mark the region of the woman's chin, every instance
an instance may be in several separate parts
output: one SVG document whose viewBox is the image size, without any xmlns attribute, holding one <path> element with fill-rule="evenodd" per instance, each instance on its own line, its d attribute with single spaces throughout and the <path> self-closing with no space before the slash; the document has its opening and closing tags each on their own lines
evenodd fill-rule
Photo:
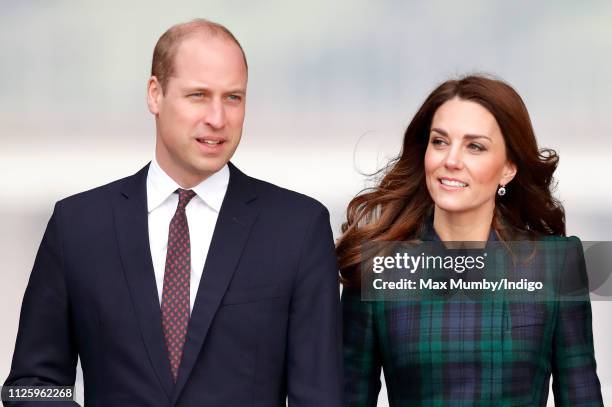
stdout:
<svg viewBox="0 0 612 407">
<path fill-rule="evenodd" d="M 470 211 L 474 207 L 465 202 L 461 202 L 456 200 L 442 200 L 440 201 L 436 201 L 435 204 L 437 210 L 442 211 L 448 214 L 455 214 L 464 213 Z"/>
</svg>

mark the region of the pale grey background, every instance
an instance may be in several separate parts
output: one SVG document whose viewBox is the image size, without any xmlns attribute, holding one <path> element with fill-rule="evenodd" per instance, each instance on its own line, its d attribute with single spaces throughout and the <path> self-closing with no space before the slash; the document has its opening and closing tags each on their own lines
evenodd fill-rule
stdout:
<svg viewBox="0 0 612 407">
<path fill-rule="evenodd" d="M 202 16 L 226 24 L 241 41 L 250 63 L 249 90 L 244 138 L 233 161 L 249 174 L 316 197 L 330 208 L 334 231 L 337 236 L 347 202 L 365 183 L 359 171 L 373 171 L 398 152 L 403 130 L 425 96 L 437 83 L 454 75 L 475 71 L 491 72 L 514 84 L 529 108 L 540 144 L 557 149 L 561 156 L 558 193 L 567 207 L 568 232 L 587 240 L 610 240 L 612 195 L 606 159 L 612 151 L 609 142 L 611 122 L 612 3 L 603 1 L 580 2 L 428 1 L 245 1 L 121 2 L 0 0 L 0 216 L 3 224 L 0 233 L 0 379 L 8 374 L 22 297 L 35 254 L 55 200 L 135 172 L 153 156 L 154 124 L 145 104 L 145 88 L 153 46 L 160 34 L 171 24 Z M 596 352 L 606 400 L 612 402 L 612 352 L 607 345 L 612 329 L 609 324 L 610 302 L 593 303 Z"/>
</svg>

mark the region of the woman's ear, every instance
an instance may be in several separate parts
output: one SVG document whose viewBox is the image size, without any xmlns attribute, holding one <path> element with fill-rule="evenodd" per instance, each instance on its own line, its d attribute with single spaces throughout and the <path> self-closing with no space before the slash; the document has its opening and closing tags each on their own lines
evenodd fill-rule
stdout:
<svg viewBox="0 0 612 407">
<path fill-rule="evenodd" d="M 507 161 L 505 165 L 502 173 L 502 177 L 499 183 L 499 184 L 504 186 L 508 184 L 515 177 L 517 170 L 517 168 L 515 164 L 509 161 Z"/>
</svg>

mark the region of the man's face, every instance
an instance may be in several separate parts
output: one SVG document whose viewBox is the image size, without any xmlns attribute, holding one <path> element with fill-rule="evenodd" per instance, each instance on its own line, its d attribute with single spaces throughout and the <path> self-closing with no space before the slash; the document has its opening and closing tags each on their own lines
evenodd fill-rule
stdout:
<svg viewBox="0 0 612 407">
<path fill-rule="evenodd" d="M 161 167 L 184 188 L 191 188 L 220 169 L 229 161 L 236 149 L 240 140 L 244 121 L 247 73 L 242 54 L 238 46 L 226 38 L 195 35 L 184 40 L 179 46 L 174 59 L 174 75 L 170 77 L 163 93 L 160 85 L 155 77 L 150 78 L 148 86 L 148 99 L 149 109 L 156 117 L 157 136 L 156 143 L 156 157 Z"/>
</svg>

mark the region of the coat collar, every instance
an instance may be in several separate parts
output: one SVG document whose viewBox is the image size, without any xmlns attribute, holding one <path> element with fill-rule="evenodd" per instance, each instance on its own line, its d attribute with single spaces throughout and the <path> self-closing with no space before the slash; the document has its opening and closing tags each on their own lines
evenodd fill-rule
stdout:
<svg viewBox="0 0 612 407">
<path fill-rule="evenodd" d="M 423 225 L 421 233 L 421 237 L 420 240 L 425 241 L 441 242 L 442 241 L 435 229 L 433 223 L 433 217 L 430 217 Z M 499 241 L 497 234 L 493 228 L 490 228 L 489 235 L 487 241 L 490 242 Z"/>
</svg>

